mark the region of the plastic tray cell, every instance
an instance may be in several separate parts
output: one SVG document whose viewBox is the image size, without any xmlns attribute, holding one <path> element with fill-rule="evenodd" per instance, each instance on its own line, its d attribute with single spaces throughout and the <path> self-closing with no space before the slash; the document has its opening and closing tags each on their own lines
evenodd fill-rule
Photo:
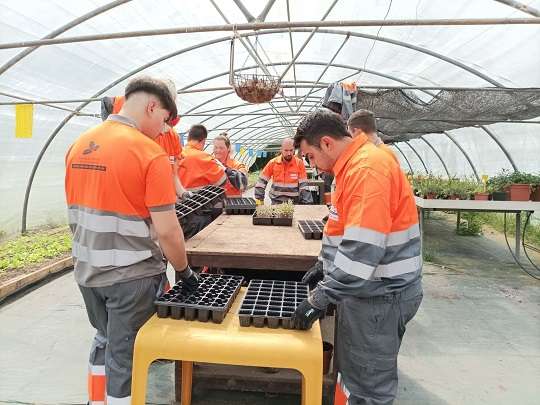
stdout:
<svg viewBox="0 0 540 405">
<path fill-rule="evenodd" d="M 231 215 L 250 215 L 254 213 L 256 208 L 256 203 L 255 199 L 251 198 L 227 198 L 224 203 L 224 207 L 226 214 Z"/>
<path fill-rule="evenodd" d="M 174 319 L 183 319 L 191 321 L 196 320 L 203 322 L 211 320 L 215 323 L 221 323 L 225 317 L 240 289 L 243 280 L 243 276 L 221 275 L 201 274 L 201 281 L 197 290 L 191 293 L 187 293 L 181 280 L 168 291 L 155 301 L 157 316 L 161 318 L 170 317 Z"/>
<path fill-rule="evenodd" d="M 214 206 L 224 195 L 224 189 L 213 186 L 207 186 L 195 192 L 193 196 L 183 200 L 175 205 L 176 214 L 178 219 L 181 223 L 190 215 L 200 213 L 200 211 Z"/>
<path fill-rule="evenodd" d="M 324 225 L 323 221 L 319 220 L 298 220 L 298 227 L 305 239 L 318 239 L 318 240 L 322 239 L 323 229 L 324 231 Z"/>
<path fill-rule="evenodd" d="M 253 279 L 249 284 L 245 295 L 238 313 L 240 325 L 246 327 L 248 326 L 276 328 L 282 327 L 288 329 L 293 329 L 292 317 L 298 305 L 308 297 L 308 287 L 304 284 L 292 281 L 266 280 Z"/>
</svg>

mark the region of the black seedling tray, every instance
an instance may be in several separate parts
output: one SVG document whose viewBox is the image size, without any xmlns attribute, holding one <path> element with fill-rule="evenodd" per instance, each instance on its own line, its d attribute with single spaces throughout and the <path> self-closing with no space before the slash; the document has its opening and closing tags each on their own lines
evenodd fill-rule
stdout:
<svg viewBox="0 0 540 405">
<path fill-rule="evenodd" d="M 224 207 L 226 214 L 231 215 L 250 215 L 254 213 L 256 208 L 256 203 L 255 199 L 251 198 L 227 198 L 224 203 Z"/>
<path fill-rule="evenodd" d="M 303 235 L 305 239 L 315 239 L 319 240 L 322 239 L 322 234 L 324 229 L 324 225 L 323 221 L 317 220 L 298 220 L 298 227 Z"/>
<path fill-rule="evenodd" d="M 181 220 L 185 218 L 191 214 L 198 213 L 202 210 L 213 207 L 219 198 L 220 199 L 224 194 L 224 189 L 213 186 L 207 186 L 195 192 L 193 196 L 183 200 L 175 205 L 176 214 L 178 219 Z"/>
<path fill-rule="evenodd" d="M 256 327 L 262 327 L 277 328 L 280 326 L 286 329 L 293 329 L 292 317 L 298 305 L 308 297 L 308 287 L 304 284 L 292 281 L 264 280 L 253 279 L 250 282 L 238 314 L 239 316 L 240 326 L 246 327 L 252 325 Z"/>
<path fill-rule="evenodd" d="M 197 320 L 202 322 L 206 322 L 211 319 L 215 323 L 221 323 L 225 317 L 240 289 L 243 280 L 243 276 L 205 274 L 201 274 L 201 281 L 196 292 L 190 293 L 186 292 L 182 281 L 177 282 L 173 287 L 154 302 L 156 306 L 157 316 L 161 318 L 170 317 L 174 319 Z"/>
<path fill-rule="evenodd" d="M 292 226 L 293 218 L 287 218 L 265 217 L 258 217 L 254 211 L 253 216 L 253 225 L 263 225 L 286 226 Z"/>
</svg>

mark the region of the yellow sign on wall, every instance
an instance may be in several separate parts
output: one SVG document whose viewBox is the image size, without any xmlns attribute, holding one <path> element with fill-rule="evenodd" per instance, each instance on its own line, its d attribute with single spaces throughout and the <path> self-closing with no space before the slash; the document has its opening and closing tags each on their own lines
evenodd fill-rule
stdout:
<svg viewBox="0 0 540 405">
<path fill-rule="evenodd" d="M 16 115 L 15 138 L 32 138 L 33 122 L 33 104 L 18 104 L 15 107 L 16 111 Z"/>
</svg>

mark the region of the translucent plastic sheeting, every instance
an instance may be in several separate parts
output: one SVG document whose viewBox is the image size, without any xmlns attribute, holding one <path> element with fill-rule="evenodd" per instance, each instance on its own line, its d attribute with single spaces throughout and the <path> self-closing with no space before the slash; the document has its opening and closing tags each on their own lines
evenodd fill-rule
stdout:
<svg viewBox="0 0 540 405">
<path fill-rule="evenodd" d="M 271 104 L 247 105 L 228 89 L 178 95 L 180 113 L 185 115 L 176 129 L 182 133 L 195 123 L 203 122 L 210 130 L 210 140 L 221 131 L 228 131 L 234 143 L 240 143 L 255 151 L 294 133 L 295 126 L 302 115 L 318 106 L 324 90 L 304 86 L 318 82 L 324 84 L 345 79 L 358 81 L 360 86 L 473 86 L 540 87 L 540 52 L 538 47 L 539 25 L 516 26 L 461 26 L 320 28 L 283 78 L 285 100 L 279 95 Z M 37 49 L 5 71 L 5 64 L 25 48 L 0 50 L 0 83 L 0 92 L 41 100 L 76 99 L 121 94 L 132 74 L 145 73 L 172 78 L 180 90 L 228 87 L 229 56 L 231 32 L 207 32 L 178 35 L 153 36 L 46 46 Z M 246 23 L 246 18 L 232 0 L 215 0 L 218 10 L 207 0 L 192 2 L 141 0 L 111 2 L 107 0 L 82 0 L 74 2 L 27 0 L 1 2 L 0 35 L 1 43 L 39 39 L 98 8 L 110 5 L 108 9 L 58 35 L 62 37 L 185 26 L 217 25 L 226 23 L 220 12 L 232 23 Z M 337 0 L 302 1 L 290 0 L 291 21 L 320 20 L 330 8 L 327 20 L 378 19 L 394 19 L 531 17 L 525 13 L 492 0 L 437 0 L 393 1 L 379 0 Z M 19 228 L 24 191 L 31 168 L 45 140 L 68 113 L 43 106 L 34 107 L 34 136 L 30 139 L 14 139 L 14 106 L 0 106 L 0 174 L 1 206 L 0 229 L 12 232 Z M 30 198 L 28 225 L 38 225 L 65 219 L 63 197 L 63 160 L 67 148 L 80 132 L 100 121 L 96 118 L 78 117 L 70 121 L 58 134 L 47 151 L 37 172 Z M 289 29 L 239 33 L 257 52 L 271 74 L 282 75 L 291 60 L 309 37 L 312 29 L 291 29 L 293 51 L 290 47 Z M 499 124 L 488 126 L 512 155 L 521 170 L 538 171 L 540 150 L 538 124 Z M 465 128 L 451 132 L 468 153 L 481 174 L 495 172 L 510 164 L 494 142 L 479 128 Z M 443 134 L 428 134 L 427 138 L 444 158 L 451 173 L 470 175 L 472 171 L 459 149 Z M 234 67 L 246 73 L 255 73 L 257 64 L 238 39 L 235 45 Z M 432 150 L 420 140 L 411 142 L 431 171 L 444 173 L 444 168 Z M 286 0 L 276 0 L 265 21 L 287 21 Z M 267 4 L 267 0 L 243 0 L 251 15 L 257 17 Z M 399 145 L 417 171 L 424 170 L 417 156 L 405 145 Z M 99 102 L 91 102 L 82 113 L 99 114 Z M 525 3 L 540 10 L 540 0 Z M 250 164 L 255 157 L 246 155 L 241 158 Z M 60 105 L 69 109 L 77 108 L 78 103 Z M 452 61 L 464 64 L 469 70 L 455 65 Z M 14 101 L 8 97 L 1 97 L 0 101 Z M 214 115 L 188 115 L 203 112 Z M 379 41 L 371 38 L 379 33 Z"/>
</svg>

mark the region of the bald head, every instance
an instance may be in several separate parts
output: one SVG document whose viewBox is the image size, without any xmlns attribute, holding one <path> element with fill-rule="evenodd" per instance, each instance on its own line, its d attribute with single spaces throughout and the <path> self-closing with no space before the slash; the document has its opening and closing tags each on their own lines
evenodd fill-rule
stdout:
<svg viewBox="0 0 540 405">
<path fill-rule="evenodd" d="M 287 162 L 291 161 L 294 155 L 294 140 L 291 138 L 285 138 L 282 142 L 281 146 L 281 150 L 282 158 Z"/>
</svg>

